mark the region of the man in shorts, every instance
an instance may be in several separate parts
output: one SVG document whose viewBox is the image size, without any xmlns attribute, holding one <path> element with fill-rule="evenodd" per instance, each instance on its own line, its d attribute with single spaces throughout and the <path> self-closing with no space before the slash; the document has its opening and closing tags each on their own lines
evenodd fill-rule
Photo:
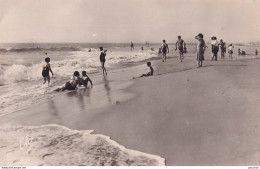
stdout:
<svg viewBox="0 0 260 169">
<path fill-rule="evenodd" d="M 176 47 L 175 52 L 178 48 L 179 50 L 180 57 L 181 63 L 184 58 L 183 55 L 185 49 L 186 51 L 186 45 L 183 39 L 181 39 L 181 36 L 178 36 L 178 39 L 176 43 Z"/>
</svg>

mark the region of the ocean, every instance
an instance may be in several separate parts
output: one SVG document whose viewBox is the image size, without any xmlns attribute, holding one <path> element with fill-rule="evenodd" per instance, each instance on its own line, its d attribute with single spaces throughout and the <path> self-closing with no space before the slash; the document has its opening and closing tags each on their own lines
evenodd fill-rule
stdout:
<svg viewBox="0 0 260 169">
<path fill-rule="evenodd" d="M 0 105 L 1 109 L 0 116 L 5 114 L 12 113 L 39 100 L 49 98 L 56 94 L 53 90 L 67 81 L 72 77 L 74 71 L 79 71 L 80 72 L 84 70 L 89 74 L 93 75 L 101 73 L 101 67 L 99 59 L 100 52 L 99 47 L 102 46 L 107 50 L 106 62 L 105 66 L 109 69 L 119 68 L 128 63 L 135 63 L 157 57 L 157 51 L 149 50 L 154 46 L 144 46 L 144 51 L 140 51 L 140 44 L 135 46 L 139 48 L 131 52 L 129 44 L 119 44 L 111 43 L 105 44 L 99 43 L 95 44 L 89 43 L 77 44 L 79 43 L 67 44 L 24 44 L 0 44 L 0 86 L 1 92 L 0 96 L 1 98 Z M 55 76 L 51 80 L 51 86 L 43 85 L 42 69 L 46 64 L 44 60 L 46 56 L 51 58 L 50 63 Z"/>
</svg>

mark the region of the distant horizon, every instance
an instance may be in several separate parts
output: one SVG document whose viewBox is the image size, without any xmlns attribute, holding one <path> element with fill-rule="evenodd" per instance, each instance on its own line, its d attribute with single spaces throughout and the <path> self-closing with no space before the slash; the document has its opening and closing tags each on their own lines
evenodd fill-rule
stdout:
<svg viewBox="0 0 260 169">
<path fill-rule="evenodd" d="M 131 42 L 0 42 L 0 44 L 131 44 Z M 260 41 L 252 41 L 250 42 L 230 42 L 233 44 L 245 44 L 256 43 L 260 43 Z M 146 45 L 146 42 L 135 42 L 131 41 L 135 44 L 142 44 Z M 160 44 L 163 42 L 149 42 L 149 44 Z M 185 41 L 186 44 L 194 44 L 196 43 L 195 39 L 194 42 L 187 42 Z M 166 41 L 167 44 L 174 44 L 177 42 L 168 42 Z M 210 40 L 205 40 L 206 43 L 210 43 Z M 226 43 L 229 43 L 227 42 L 223 41 Z"/>
<path fill-rule="evenodd" d="M 16 0 L 0 0 L 0 42 L 5 43 L 106 43 L 126 43 L 130 42 L 141 43 L 148 41 L 155 43 L 160 43 L 164 38 L 169 43 L 175 43 L 179 34 L 187 42 L 192 43 L 195 41 L 194 37 L 199 33 L 204 34 L 205 41 L 210 41 L 210 37 L 215 36 L 219 39 L 223 39 L 226 43 L 246 43 L 259 41 L 260 19 L 260 11 L 258 8 L 260 5 L 260 0 L 179 0 L 133 0 L 129 1 L 125 0 L 100 0 L 96 1 L 90 0 L 24 0 L 20 1 Z"/>
</svg>

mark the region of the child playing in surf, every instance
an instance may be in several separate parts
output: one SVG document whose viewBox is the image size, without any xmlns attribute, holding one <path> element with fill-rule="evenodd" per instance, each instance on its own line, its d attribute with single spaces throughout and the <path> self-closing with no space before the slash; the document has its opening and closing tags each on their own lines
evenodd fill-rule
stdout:
<svg viewBox="0 0 260 169">
<path fill-rule="evenodd" d="M 137 77 L 133 77 L 133 79 L 138 78 L 144 77 L 153 76 L 154 69 L 153 68 L 151 65 L 151 62 L 147 62 L 147 66 L 150 68 L 150 72 L 149 72 L 146 74 L 142 74 L 141 76 Z"/>
<path fill-rule="evenodd" d="M 79 72 L 77 71 L 75 71 L 72 78 L 69 82 L 67 82 L 61 87 L 55 90 L 56 91 L 58 91 L 71 90 L 69 91 L 77 89 L 77 85 L 80 84 L 81 80 L 79 76 L 80 76 Z"/>
<path fill-rule="evenodd" d="M 44 83 L 43 84 L 47 83 L 46 82 L 46 78 L 48 81 L 48 86 L 50 82 L 50 80 L 49 72 L 51 72 L 53 77 L 54 74 L 53 74 L 49 61 L 50 63 L 50 58 L 48 57 L 45 58 L 46 65 L 44 67 L 43 65 L 42 75 L 44 79 Z"/>
<path fill-rule="evenodd" d="M 100 47 L 101 55 L 100 53 L 100 58 L 101 66 L 103 70 L 103 74 L 104 76 L 104 72 L 107 76 L 107 72 L 105 66 L 105 60 L 106 62 L 105 58 L 106 54 L 106 50 L 103 50 L 103 47 Z"/>
<path fill-rule="evenodd" d="M 89 81 L 91 85 L 92 88 L 93 86 L 91 79 L 87 76 L 86 71 L 82 71 L 81 82 L 80 80 L 80 85 L 84 85 L 86 88 L 88 84 Z"/>
</svg>

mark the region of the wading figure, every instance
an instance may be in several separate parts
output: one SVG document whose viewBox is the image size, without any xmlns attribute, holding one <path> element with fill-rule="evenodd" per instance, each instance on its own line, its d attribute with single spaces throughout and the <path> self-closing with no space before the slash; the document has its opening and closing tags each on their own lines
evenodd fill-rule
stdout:
<svg viewBox="0 0 260 169">
<path fill-rule="evenodd" d="M 107 76 L 107 72 L 105 67 L 105 63 L 106 59 L 105 58 L 106 54 L 106 50 L 103 50 L 103 47 L 100 47 L 100 52 L 101 50 L 100 57 L 101 66 L 103 70 L 103 75 L 106 74 Z"/>
<path fill-rule="evenodd" d="M 163 59 L 162 62 L 166 62 L 166 53 L 168 52 L 169 54 L 169 50 L 168 45 L 164 39 L 163 41 L 163 45 L 162 43 L 161 49 L 163 54 L 162 59 Z"/>
</svg>

